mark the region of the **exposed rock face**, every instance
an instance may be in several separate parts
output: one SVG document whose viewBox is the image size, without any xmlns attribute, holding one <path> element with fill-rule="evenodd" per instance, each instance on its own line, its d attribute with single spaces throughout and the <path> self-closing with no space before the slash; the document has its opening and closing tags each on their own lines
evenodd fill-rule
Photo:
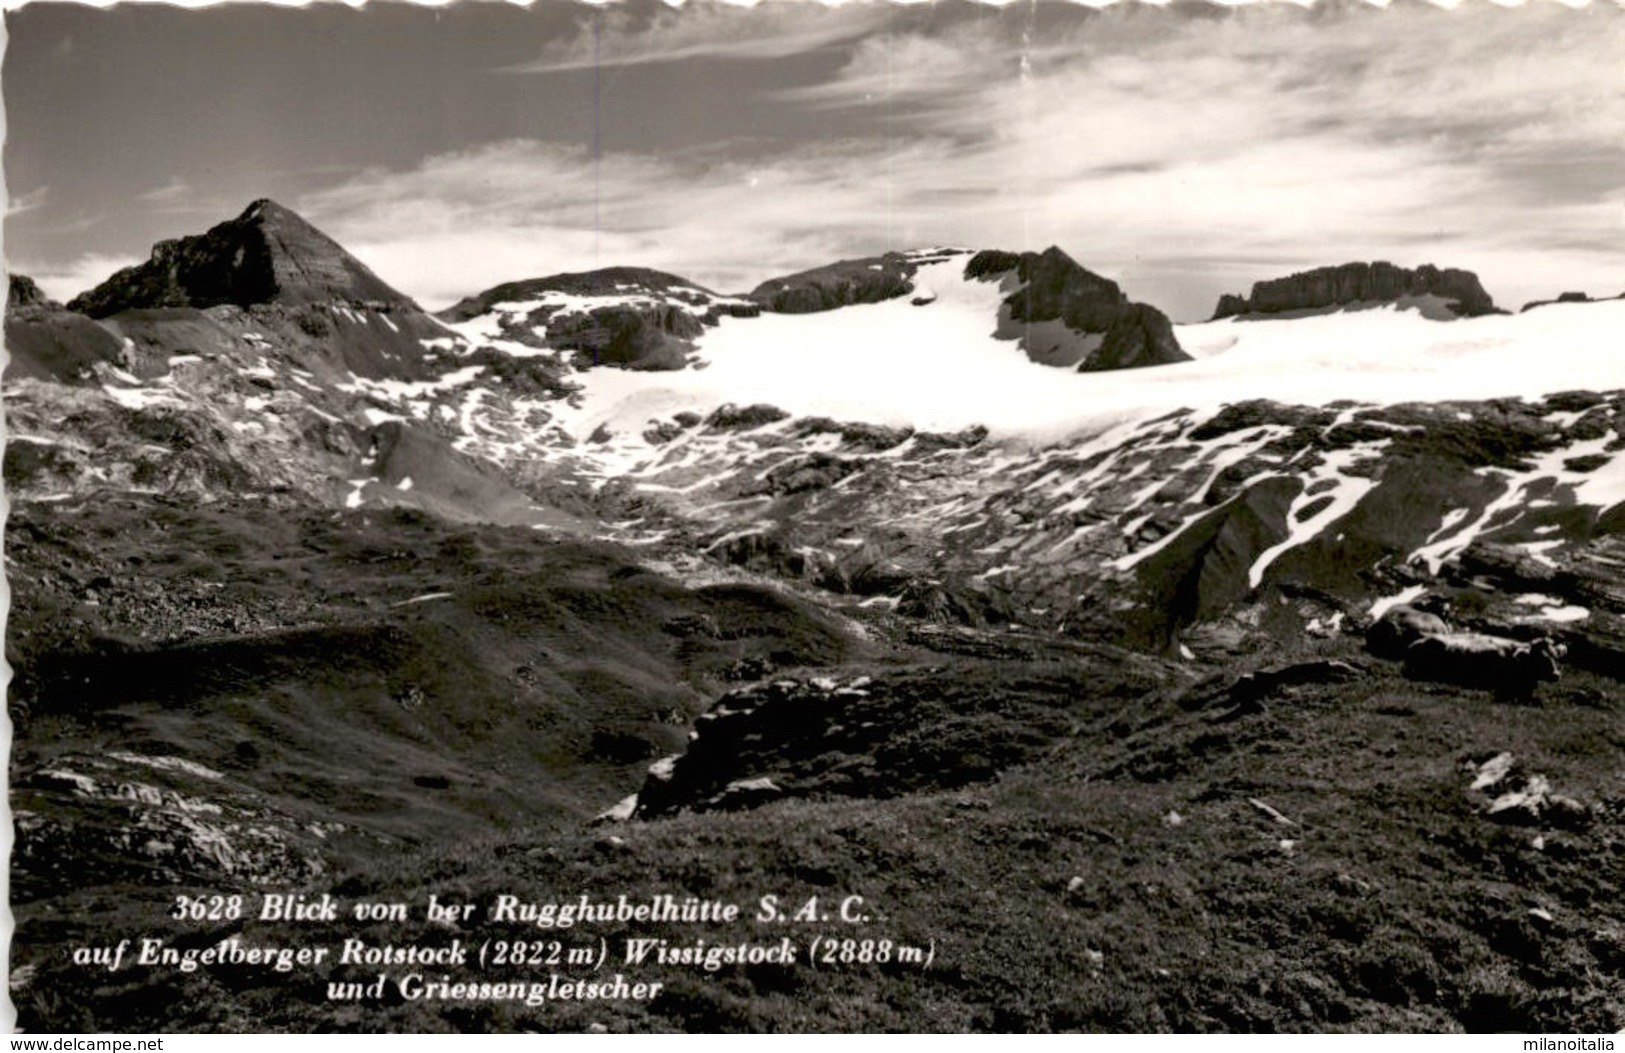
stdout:
<svg viewBox="0 0 1625 1053">
<path fill-rule="evenodd" d="M 856 304 L 876 303 L 906 295 L 914 290 L 912 279 L 918 265 L 916 260 L 899 253 L 888 253 L 881 256 L 843 261 L 764 282 L 749 294 L 748 298 L 761 304 L 764 309 L 778 313 L 795 314 L 813 313 Z"/>
<path fill-rule="evenodd" d="M 1610 299 L 1625 299 L 1625 293 L 1612 297 L 1604 297 L 1594 298 L 1582 291 L 1568 291 L 1562 293 L 1553 300 L 1540 300 L 1528 302 L 1521 308 L 1520 313 L 1526 312 L 1536 308 L 1556 304 L 1594 303 Z"/>
<path fill-rule="evenodd" d="M 680 276 L 648 268 L 617 266 L 587 272 L 565 273 L 539 278 L 504 283 L 462 300 L 437 314 L 444 321 L 462 322 L 488 312 L 496 305 L 546 299 L 551 294 L 588 298 L 611 297 L 630 299 L 656 296 L 693 307 L 702 321 L 713 326 L 723 316 L 750 317 L 759 313 L 759 308 L 748 302 L 720 295 Z"/>
<path fill-rule="evenodd" d="M 5 343 L 11 359 L 5 372 L 9 380 L 24 377 L 73 383 L 89 379 L 96 363 L 121 361 L 123 348 L 121 340 L 89 318 L 64 308 L 61 304 L 49 299 L 33 280 L 24 275 L 12 274 L 9 278 L 9 295 L 6 305 L 4 323 Z"/>
<path fill-rule="evenodd" d="M 1108 331 L 1101 347 L 1078 367 L 1080 372 L 1112 370 L 1161 365 L 1190 360 L 1175 338 L 1171 321 L 1156 308 L 1143 304 L 1131 304 L 1119 316 Z"/>
<path fill-rule="evenodd" d="M 615 267 L 502 284 L 459 302 L 438 315 L 442 320 L 459 325 L 489 315 L 498 336 L 535 347 L 575 351 L 578 366 L 612 365 L 636 369 L 683 369 L 695 339 L 725 316 L 754 317 L 762 308 L 752 301 L 722 296 L 675 275 L 645 268 Z"/>
<path fill-rule="evenodd" d="M 1130 303 L 1115 283 L 1080 266 L 1058 247 L 1052 246 L 1040 254 L 1022 253 L 1014 267 L 1016 278 L 1024 284 L 1004 301 L 1016 322 L 1062 321 L 1068 328 L 1089 332 L 1103 332 L 1108 330 Z M 979 268 L 975 257 L 967 267 L 967 276 L 987 274 L 989 267 L 1005 262 L 1009 254 L 997 254 L 993 260 L 984 260 Z"/>
<path fill-rule="evenodd" d="M 215 360 L 268 350 L 317 373 L 414 380 L 426 377 L 425 342 L 451 337 L 443 326 L 297 214 L 269 200 L 259 200 L 237 217 L 200 234 L 157 243 L 148 262 L 120 271 L 48 320 L 48 331 L 33 336 L 37 343 L 73 341 L 93 318 L 126 355 L 125 370 L 143 376 L 160 376 L 177 353 Z"/>
<path fill-rule="evenodd" d="M 1226 293 L 1221 295 L 1213 315 L 1213 319 L 1222 319 L 1247 313 L 1249 306 L 1247 298 L 1239 295 Z"/>
<path fill-rule="evenodd" d="M 98 319 L 133 308 L 240 306 L 271 303 L 287 306 L 334 305 L 415 307 L 411 300 L 387 285 L 337 243 L 295 213 L 265 198 L 250 205 L 241 215 L 198 235 L 157 243 L 148 262 L 119 271 L 107 281 L 71 301 L 69 307 Z"/>
<path fill-rule="evenodd" d="M 12 274 L 9 277 L 9 295 L 7 303 L 7 309 L 37 306 L 46 307 L 60 307 L 60 305 L 48 299 L 36 283 L 26 275 Z"/>
<path fill-rule="evenodd" d="M 1115 283 L 1084 268 L 1054 245 L 1042 253 L 1015 253 L 993 250 L 978 253 L 966 264 L 965 277 L 976 280 L 994 280 L 1009 277 L 1022 284 L 1003 301 L 1010 321 L 1023 324 L 1057 323 L 1079 335 L 1103 334 L 1104 339 L 1079 365 L 1079 371 L 1098 371 L 1168 364 L 1189 360 L 1174 335 L 1170 320 L 1154 307 L 1131 302 Z"/>
<path fill-rule="evenodd" d="M 1218 319 L 1248 314 L 1267 314 L 1394 301 L 1405 297 L 1432 296 L 1444 298 L 1455 315 L 1467 317 L 1495 313 L 1494 303 L 1473 272 L 1425 265 L 1412 270 L 1381 261 L 1318 268 L 1281 278 L 1256 282 L 1248 299 L 1228 293 L 1220 298 L 1213 318 Z"/>
</svg>

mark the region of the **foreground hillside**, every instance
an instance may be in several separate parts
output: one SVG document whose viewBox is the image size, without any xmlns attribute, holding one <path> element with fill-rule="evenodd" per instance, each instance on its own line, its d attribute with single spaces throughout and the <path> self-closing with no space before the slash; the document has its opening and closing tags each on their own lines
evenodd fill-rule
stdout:
<svg viewBox="0 0 1625 1053">
<path fill-rule="evenodd" d="M 237 218 L 171 243 L 65 306 L 14 280 L 6 317 L 12 762 L 13 999 L 27 1030 L 1617 1030 L 1625 1026 L 1625 768 L 1625 301 L 1563 302 L 1502 316 L 1467 272 L 1357 264 L 1260 284 L 1221 321 L 1180 327 L 1064 254 L 934 249 L 841 261 L 730 296 L 642 267 L 515 280 L 430 316 L 289 209 L 259 201 Z M 419 1000 L 377 980 L 393 970 L 364 963 L 162 965 L 95 962 L 145 938 L 194 956 L 225 946 L 525 947 L 538 961 L 422 968 L 430 982 L 607 978 L 630 938 L 797 945 L 798 963 L 619 963 L 647 996 L 604 1001 Z M 1365 649 L 1370 625 L 1407 604 L 1444 633 L 1559 658 L 1542 677 L 1452 676 Z M 742 916 L 724 924 L 592 922 L 566 931 L 493 918 L 492 904 L 662 895 L 736 901 Z M 391 922 L 168 918 L 178 895 L 411 904 Z M 793 922 L 755 919 L 767 897 L 825 904 Z M 844 960 L 807 962 L 812 939 L 858 940 Z M 455 921 L 424 919 L 428 896 L 479 908 Z M 868 921 L 841 920 L 854 895 Z"/>
<path fill-rule="evenodd" d="M 1344 636 L 1307 640 L 1261 661 L 1176 665 L 1041 633 L 935 628 L 887 617 L 856 624 L 747 586 L 685 589 L 596 551 L 484 531 L 451 534 L 431 562 L 403 564 L 390 546 L 419 543 L 424 520 L 359 513 L 300 527 L 290 567 L 258 567 L 256 553 L 220 558 L 220 590 L 163 569 L 138 575 L 147 612 L 182 607 L 193 626 L 244 612 L 226 634 L 135 652 L 110 633 L 158 632 L 157 613 L 116 615 L 123 586 L 100 586 L 103 606 L 80 611 L 104 686 L 25 684 L 13 785 L 20 851 L 14 865 L 14 996 L 25 1029 L 831 1030 L 897 1028 L 941 1030 L 1616 1030 L 1625 1024 L 1625 914 L 1613 892 L 1624 880 L 1618 681 L 1581 669 L 1518 704 L 1466 689 L 1415 683 Z M 444 945 L 450 940 L 693 938 L 692 928 L 611 923 L 551 931 L 490 922 L 289 925 L 254 921 L 177 922 L 162 917 L 177 890 L 477 902 L 670 893 L 755 902 L 860 895 L 874 919 L 860 934 L 932 950 L 932 965 L 640 967 L 666 990 L 647 1003 L 329 1003 L 327 981 L 371 978 L 378 970 L 330 966 L 289 975 L 254 966 L 101 972 L 73 966 L 60 948 L 108 943 L 133 933 L 199 949 L 222 941 Z M 661 791 L 662 817 L 592 828 L 591 814 L 646 784 L 649 757 L 683 747 L 676 732 L 715 695 L 717 710 L 744 714 L 705 725 L 687 751 L 706 760 Z M 186 528 L 186 544 L 241 545 L 243 509 Z M 696 752 L 729 721 L 751 720 L 740 748 Z M 744 922 L 703 936 L 778 939 L 777 926 Z M 79 574 L 136 550 L 103 543 L 101 557 L 65 556 Z M 319 581 L 268 602 L 282 581 Z M 424 588 L 451 595 L 400 607 Z M 837 924 L 796 935 L 852 936 Z M 21 609 L 46 602 L 24 582 Z"/>
</svg>

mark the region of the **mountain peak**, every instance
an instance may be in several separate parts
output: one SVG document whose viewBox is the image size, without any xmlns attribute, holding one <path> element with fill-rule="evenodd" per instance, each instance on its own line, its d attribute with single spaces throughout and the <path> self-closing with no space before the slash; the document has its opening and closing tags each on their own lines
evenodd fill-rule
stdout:
<svg viewBox="0 0 1625 1053">
<path fill-rule="evenodd" d="M 254 200 L 234 221 L 241 223 L 249 223 L 253 222 L 277 224 L 293 224 L 309 226 L 308 221 L 292 210 L 267 197 Z"/>
<path fill-rule="evenodd" d="M 6 306 L 8 312 L 16 309 L 41 306 L 45 307 L 56 306 L 44 293 L 34 281 L 26 275 L 11 273 L 9 277 L 9 293 Z"/>
<path fill-rule="evenodd" d="M 204 308 L 223 304 L 305 306 L 324 303 L 416 306 L 298 213 L 266 197 L 253 201 L 241 214 L 200 234 L 156 243 L 148 262 L 120 271 L 96 288 L 76 298 L 69 306 L 95 317 L 105 317 L 128 309 L 170 307 Z"/>
</svg>

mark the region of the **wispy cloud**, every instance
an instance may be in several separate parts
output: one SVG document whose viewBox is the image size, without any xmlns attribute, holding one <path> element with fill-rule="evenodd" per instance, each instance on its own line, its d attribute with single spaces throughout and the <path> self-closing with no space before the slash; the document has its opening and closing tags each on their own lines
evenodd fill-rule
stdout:
<svg viewBox="0 0 1625 1053">
<path fill-rule="evenodd" d="M 1098 13 L 1050 8 L 886 21 L 885 4 L 843 9 L 769 4 L 750 11 L 713 6 L 638 15 L 610 12 L 601 40 L 606 62 L 780 56 L 840 42 L 846 58 L 823 82 L 778 91 L 778 104 L 825 115 L 828 131 L 753 163 L 725 136 L 681 153 L 609 153 L 597 162 L 583 150 L 520 139 L 430 158 L 406 170 L 369 170 L 299 202 L 389 279 L 429 302 L 444 302 L 504 279 L 627 261 L 668 268 L 728 291 L 831 258 L 931 242 L 1038 249 L 1052 242 L 1185 317 L 1206 312 L 1219 281 L 1235 289 L 1279 271 L 1366 257 L 1473 267 L 1510 302 L 1578 284 L 1613 292 L 1625 279 L 1619 233 L 1625 213 L 1625 95 L 1618 91 L 1618 56 L 1625 53 L 1625 18 L 1550 4 L 1516 9 L 1327 3 L 1309 11 L 1279 5 L 1161 11 L 1125 4 Z M 593 39 L 586 31 L 524 69 L 577 69 Z"/>
<path fill-rule="evenodd" d="M 12 273 L 26 274 L 35 281 L 49 298 L 65 302 L 101 283 L 118 270 L 142 261 L 131 257 L 96 254 L 87 254 L 65 263 L 40 263 L 32 265 L 25 261 L 14 263 L 8 261 L 7 270 Z"/>
<path fill-rule="evenodd" d="M 837 8 L 820 3 L 779 0 L 748 9 L 715 1 L 691 3 L 680 9 L 605 10 L 584 15 L 576 34 L 547 46 L 535 60 L 499 70 L 504 73 L 549 73 L 592 68 L 596 65 L 620 66 L 702 59 L 759 60 L 781 59 L 856 40 L 886 21 L 888 4 L 878 3 Z"/>
<path fill-rule="evenodd" d="M 49 187 L 43 185 L 34 190 L 9 198 L 7 202 L 5 215 L 13 216 L 32 211 L 39 208 L 45 204 L 49 197 Z"/>
<path fill-rule="evenodd" d="M 503 280 L 629 262 L 665 268 L 728 292 L 748 287 L 773 274 L 852 249 L 853 244 L 904 247 L 926 236 L 918 206 L 899 207 L 891 217 L 877 216 L 890 186 L 901 189 L 897 173 L 926 172 L 949 157 L 947 143 L 919 141 L 890 150 L 891 174 L 873 164 L 881 145 L 867 140 L 818 144 L 755 163 L 699 151 L 688 155 L 611 153 L 596 165 L 584 149 L 517 140 L 429 159 L 411 171 L 366 171 L 335 187 L 299 198 L 297 207 L 390 280 L 429 303 L 444 303 Z"/>
<path fill-rule="evenodd" d="M 169 183 L 145 192 L 137 196 L 138 200 L 149 203 L 166 205 L 182 202 L 194 195 L 195 191 L 177 177 L 172 177 Z"/>
</svg>

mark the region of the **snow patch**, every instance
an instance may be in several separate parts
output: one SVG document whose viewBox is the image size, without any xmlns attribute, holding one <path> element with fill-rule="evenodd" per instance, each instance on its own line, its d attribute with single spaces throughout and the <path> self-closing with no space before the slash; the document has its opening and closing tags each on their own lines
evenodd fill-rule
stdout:
<svg viewBox="0 0 1625 1053">
<path fill-rule="evenodd" d="M 209 780 L 220 780 L 223 776 L 219 772 L 202 764 L 179 757 L 167 756 L 154 757 L 125 751 L 112 751 L 107 754 L 111 759 L 164 771 L 177 772 Z"/>
<path fill-rule="evenodd" d="M 1369 616 L 1374 620 L 1380 619 L 1386 612 L 1394 607 L 1409 604 L 1427 591 L 1426 585 L 1412 585 L 1393 595 L 1375 600 L 1369 610 Z"/>
<path fill-rule="evenodd" d="M 1328 526 L 1353 510 L 1360 500 L 1376 486 L 1375 479 L 1344 474 L 1345 470 L 1357 462 L 1378 455 L 1382 444 L 1373 442 L 1327 453 L 1323 463 L 1304 477 L 1304 488 L 1293 500 L 1287 512 L 1288 537 L 1259 555 L 1249 570 L 1249 586 L 1257 589 L 1269 565 L 1282 554 L 1315 538 Z M 1320 501 L 1329 494 L 1331 499 L 1325 506 L 1301 522 L 1297 513 L 1312 502 Z M 1320 490 L 1314 484 L 1328 481 L 1335 485 L 1328 490 Z"/>
</svg>

